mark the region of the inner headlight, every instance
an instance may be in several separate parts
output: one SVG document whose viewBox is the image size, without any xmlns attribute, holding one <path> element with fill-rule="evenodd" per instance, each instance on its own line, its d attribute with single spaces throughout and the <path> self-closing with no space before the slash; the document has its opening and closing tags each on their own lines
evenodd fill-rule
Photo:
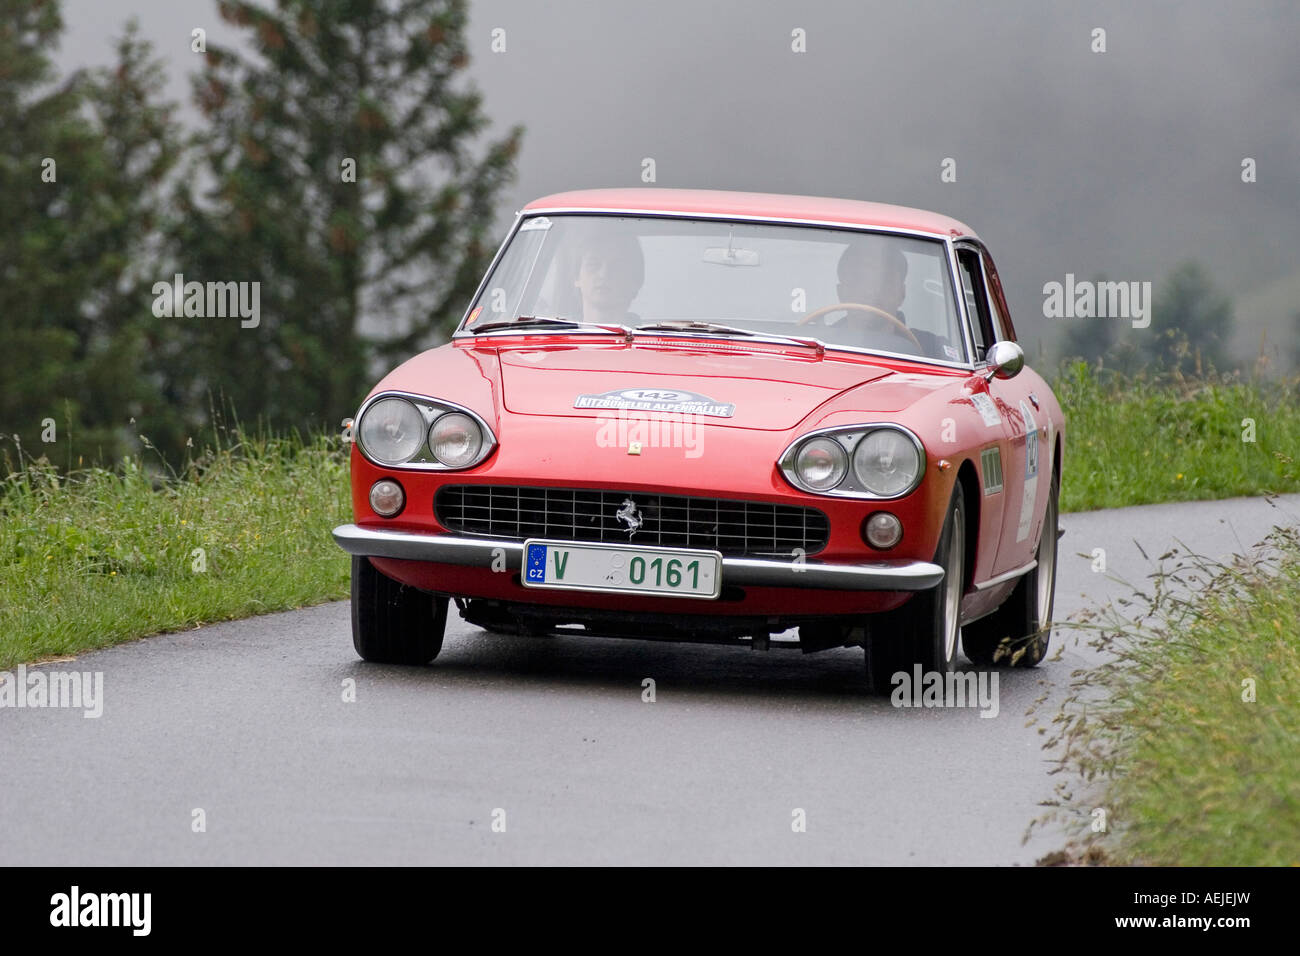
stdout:
<svg viewBox="0 0 1300 956">
<path fill-rule="evenodd" d="M 428 442 L 430 450 L 438 462 L 450 468 L 460 468 L 473 464 L 480 454 L 484 441 L 482 429 L 470 416 L 456 412 L 449 412 L 436 419 L 429 429 Z"/>
<path fill-rule="evenodd" d="M 361 418 L 358 431 L 359 440 L 369 456 L 380 463 L 391 465 L 399 465 L 411 460 L 420 450 L 424 441 L 424 419 L 414 404 L 404 398 L 382 398 L 372 404 Z"/>
<path fill-rule="evenodd" d="M 859 441 L 853 455 L 852 463 L 856 479 L 868 492 L 881 497 L 892 497 L 906 492 L 915 484 L 923 465 L 919 452 L 910 438 L 903 433 L 892 429 L 882 428 L 870 432 Z"/>
<path fill-rule="evenodd" d="M 810 490 L 823 491 L 833 488 L 843 480 L 848 466 L 848 456 L 843 447 L 834 439 L 823 437 L 808 440 L 799 448 L 795 462 L 795 468 L 800 479 Z"/>
</svg>

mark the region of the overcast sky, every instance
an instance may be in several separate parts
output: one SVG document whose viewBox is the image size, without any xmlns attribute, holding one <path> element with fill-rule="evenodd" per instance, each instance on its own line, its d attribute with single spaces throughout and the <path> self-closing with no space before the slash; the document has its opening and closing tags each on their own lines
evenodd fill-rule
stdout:
<svg viewBox="0 0 1300 956">
<path fill-rule="evenodd" d="M 1198 258 L 1253 323 L 1272 318 L 1279 336 L 1283 310 L 1300 307 L 1300 2 L 1233 1 L 1056 4 L 1037 2 L 862 2 L 858 0 L 601 0 L 482 0 L 472 5 L 470 72 L 498 129 L 526 125 L 517 181 L 501 202 L 502 228 L 522 203 L 549 192 L 590 186 L 639 185 L 643 158 L 655 159 L 658 186 L 722 188 L 862 198 L 935 209 L 967 222 L 990 244 L 1007 288 L 1021 337 L 1053 337 L 1066 320 L 1043 318 L 1043 285 L 1071 274 L 1157 282 L 1179 261 Z M 171 68 L 170 94 L 189 103 L 187 75 L 201 60 L 189 50 L 191 28 L 203 26 L 213 42 L 237 41 L 209 0 L 64 0 L 67 28 L 59 60 L 65 69 L 109 62 L 112 38 L 133 14 Z M 1257 183 L 1241 182 L 1244 157 L 1257 161 Z M 943 159 L 955 159 L 956 183 L 939 180 Z M 495 28 L 505 30 L 506 52 L 490 51 Z M 1106 52 L 1092 52 L 1095 28 L 1105 29 Z M 806 53 L 791 50 L 795 29 L 805 31 Z"/>
</svg>

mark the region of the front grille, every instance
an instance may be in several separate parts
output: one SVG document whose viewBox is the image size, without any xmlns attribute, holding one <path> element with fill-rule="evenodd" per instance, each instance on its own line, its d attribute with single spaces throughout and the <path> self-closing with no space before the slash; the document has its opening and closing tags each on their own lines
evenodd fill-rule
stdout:
<svg viewBox="0 0 1300 956">
<path fill-rule="evenodd" d="M 437 520 L 451 532 L 524 541 L 527 537 L 716 550 L 727 556 L 791 556 L 797 548 L 811 555 L 826 547 L 830 522 L 822 511 L 807 507 L 634 492 L 472 485 L 443 487 L 437 492 L 434 504 Z M 616 517 L 630 499 L 643 523 L 630 538 L 627 524 Z"/>
</svg>

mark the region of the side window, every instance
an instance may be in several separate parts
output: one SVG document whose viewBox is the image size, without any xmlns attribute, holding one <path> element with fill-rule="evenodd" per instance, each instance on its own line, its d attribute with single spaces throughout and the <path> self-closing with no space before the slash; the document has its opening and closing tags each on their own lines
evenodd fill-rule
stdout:
<svg viewBox="0 0 1300 956">
<path fill-rule="evenodd" d="M 984 268 L 992 310 L 996 340 L 1016 341 L 1016 334 L 1010 318 L 1003 289 L 996 268 L 986 252 L 983 256 Z"/>
<path fill-rule="evenodd" d="M 958 263 L 963 295 L 971 322 L 977 362 L 983 361 L 988 347 L 995 341 L 983 272 L 978 251 L 968 248 L 957 249 Z"/>
</svg>

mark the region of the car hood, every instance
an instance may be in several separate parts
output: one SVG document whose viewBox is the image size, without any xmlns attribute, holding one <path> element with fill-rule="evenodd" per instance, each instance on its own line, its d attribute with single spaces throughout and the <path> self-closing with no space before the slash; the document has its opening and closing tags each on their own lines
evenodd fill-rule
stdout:
<svg viewBox="0 0 1300 956">
<path fill-rule="evenodd" d="M 636 343 L 507 347 L 497 349 L 505 409 L 519 415 L 586 417 L 626 413 L 692 414 L 703 422 L 720 426 L 766 430 L 788 430 L 807 417 L 812 411 L 847 390 L 892 374 L 890 370 L 859 360 L 839 360 L 805 349 L 761 351 L 719 343 L 716 349 L 696 343 L 680 346 Z"/>
</svg>

